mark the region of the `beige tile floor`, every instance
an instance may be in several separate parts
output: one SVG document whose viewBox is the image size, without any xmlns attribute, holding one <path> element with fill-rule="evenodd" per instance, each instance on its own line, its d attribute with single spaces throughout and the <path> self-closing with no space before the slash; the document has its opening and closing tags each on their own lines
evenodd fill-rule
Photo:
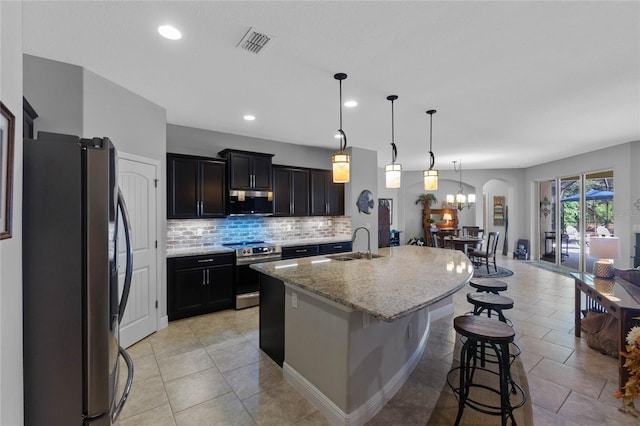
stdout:
<svg viewBox="0 0 640 426">
<path fill-rule="evenodd" d="M 321 425 L 328 424 L 321 414 L 283 379 L 281 369 L 258 349 L 258 307 L 239 311 L 227 311 L 171 322 L 167 328 L 152 335 L 128 349 L 135 362 L 135 376 L 131 395 L 117 423 L 121 426 L 144 425 Z M 620 402 L 611 395 L 617 386 L 617 361 L 589 349 L 584 340 L 573 337 L 574 284 L 571 278 L 500 256 L 497 262 L 514 271 L 514 276 L 503 279 L 510 284 L 506 294 L 515 300 L 515 308 L 507 312 L 517 331 L 516 337 L 527 374 L 535 425 L 640 425 L 640 420 L 618 410 Z M 392 400 L 369 422 L 373 425 L 399 425 L 426 424 L 445 381 L 445 376 L 450 367 L 455 335 L 451 326 L 453 316 L 434 322 L 425 354 L 409 379 Z M 470 310 L 465 295 L 471 289 L 465 289 L 454 296 L 455 313 L 461 314 Z"/>
</svg>

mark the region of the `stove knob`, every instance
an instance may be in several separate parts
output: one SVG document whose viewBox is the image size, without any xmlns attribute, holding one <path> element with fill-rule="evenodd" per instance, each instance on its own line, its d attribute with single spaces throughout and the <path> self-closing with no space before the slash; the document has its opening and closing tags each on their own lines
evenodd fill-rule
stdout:
<svg viewBox="0 0 640 426">
<path fill-rule="evenodd" d="M 267 247 L 266 250 L 267 253 L 271 253 L 273 250 L 273 248 L 271 247 Z"/>
<path fill-rule="evenodd" d="M 249 255 L 251 254 L 249 249 L 245 248 L 244 250 L 243 248 L 243 255 Z"/>
</svg>

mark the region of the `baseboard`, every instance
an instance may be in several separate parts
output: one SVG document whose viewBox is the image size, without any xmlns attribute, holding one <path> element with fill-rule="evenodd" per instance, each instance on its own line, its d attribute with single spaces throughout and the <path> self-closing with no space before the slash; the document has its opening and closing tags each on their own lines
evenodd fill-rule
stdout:
<svg viewBox="0 0 640 426">
<path fill-rule="evenodd" d="M 450 304 L 440 307 L 431 311 L 430 312 L 430 321 L 436 321 L 449 315 L 452 315 L 454 312 L 454 307 L 453 303 L 450 303 Z"/>
<path fill-rule="evenodd" d="M 161 317 L 158 325 L 158 330 L 161 330 L 168 327 L 168 316 L 166 315 Z"/>
<path fill-rule="evenodd" d="M 283 373 L 285 380 L 289 383 L 319 410 L 328 420 L 332 424 L 350 426 L 364 424 L 376 415 L 404 384 L 417 365 L 423 354 L 430 333 L 431 313 L 429 313 L 425 330 L 416 349 L 409 359 L 395 375 L 379 390 L 360 406 L 350 413 L 346 413 L 285 361 L 283 365 Z M 440 309 L 449 308 L 446 306 Z"/>
</svg>

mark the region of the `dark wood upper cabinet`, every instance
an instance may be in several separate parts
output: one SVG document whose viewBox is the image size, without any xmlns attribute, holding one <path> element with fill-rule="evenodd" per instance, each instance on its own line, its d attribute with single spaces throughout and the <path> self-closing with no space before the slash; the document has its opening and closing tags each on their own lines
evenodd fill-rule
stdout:
<svg viewBox="0 0 640 426">
<path fill-rule="evenodd" d="M 268 191 L 272 191 L 272 154 L 255 153 L 251 152 L 225 149 L 219 152 L 220 156 L 226 158 L 228 162 L 229 189 L 236 190 L 247 190 Z"/>
<path fill-rule="evenodd" d="M 187 218 L 224 217 L 226 213 L 226 193 L 225 162 L 220 160 L 175 154 L 167 154 L 167 173 L 168 177 L 167 192 L 167 218 Z"/>
<path fill-rule="evenodd" d="M 309 216 L 309 171 L 306 169 L 301 169 L 282 166 L 273 166 L 273 179 L 274 215 L 279 216 Z"/>
<path fill-rule="evenodd" d="M 344 215 L 344 184 L 335 184 L 332 180 L 332 175 L 330 170 L 310 170 L 311 215 L 326 215 L 335 216 Z"/>
</svg>

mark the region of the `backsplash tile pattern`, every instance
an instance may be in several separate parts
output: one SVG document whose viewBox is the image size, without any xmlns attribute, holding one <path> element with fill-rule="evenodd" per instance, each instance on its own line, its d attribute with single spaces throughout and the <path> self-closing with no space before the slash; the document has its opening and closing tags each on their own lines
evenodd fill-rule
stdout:
<svg viewBox="0 0 640 426">
<path fill-rule="evenodd" d="M 340 237 L 351 238 L 351 218 L 347 216 L 299 217 L 271 217 L 249 216 L 236 216 L 222 219 L 171 219 L 167 221 L 167 249 L 192 248 L 212 246 L 233 242 L 262 240 L 267 241 L 279 241 Z"/>
</svg>

